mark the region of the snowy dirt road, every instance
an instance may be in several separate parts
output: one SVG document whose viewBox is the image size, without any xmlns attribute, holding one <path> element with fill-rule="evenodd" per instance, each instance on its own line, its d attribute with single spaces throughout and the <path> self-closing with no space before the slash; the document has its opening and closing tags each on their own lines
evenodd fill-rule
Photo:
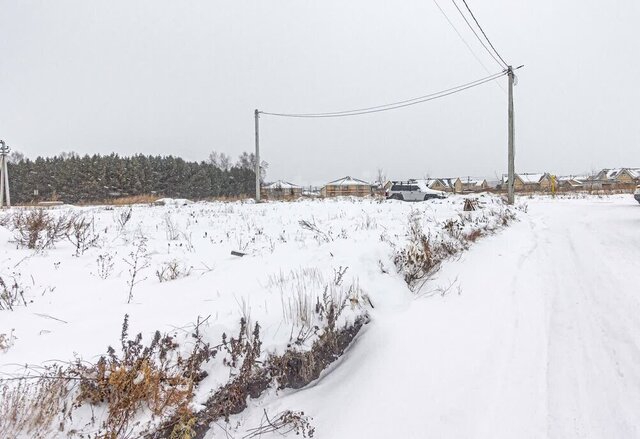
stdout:
<svg viewBox="0 0 640 439">
<path fill-rule="evenodd" d="M 424 290 L 425 295 L 403 309 L 375 309 L 373 321 L 338 365 L 311 387 L 254 405 L 251 416 L 287 409 L 303 410 L 314 417 L 317 438 L 640 438 L 640 216 L 640 207 L 630 198 L 617 197 L 608 199 L 559 200 L 539 199 L 529 201 L 529 210 L 522 220 L 495 236 L 480 241 L 459 260 L 448 262 Z"/>
</svg>

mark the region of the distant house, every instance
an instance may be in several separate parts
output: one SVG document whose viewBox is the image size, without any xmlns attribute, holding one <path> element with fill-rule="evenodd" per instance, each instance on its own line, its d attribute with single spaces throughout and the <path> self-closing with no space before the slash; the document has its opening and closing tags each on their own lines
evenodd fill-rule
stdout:
<svg viewBox="0 0 640 439">
<path fill-rule="evenodd" d="M 515 174 L 514 183 L 514 190 L 517 191 L 523 191 L 525 187 L 525 184 L 521 177 L 517 174 Z M 500 185 L 500 189 L 507 191 L 508 189 L 508 184 L 509 180 L 507 175 L 503 175 L 502 180 Z"/>
<path fill-rule="evenodd" d="M 589 181 L 589 177 L 585 176 L 561 176 L 557 178 L 557 183 L 560 190 L 564 190 L 568 191 L 575 190 L 581 190 L 585 188 L 585 181 Z"/>
<path fill-rule="evenodd" d="M 428 188 L 435 190 L 449 192 L 455 192 L 455 179 L 451 178 L 429 178 L 422 180 Z"/>
<path fill-rule="evenodd" d="M 261 187 L 261 196 L 266 199 L 281 199 L 296 198 L 302 196 L 302 187 L 282 180 L 278 180 L 278 181 L 266 184 Z"/>
<path fill-rule="evenodd" d="M 325 197 L 348 196 L 357 196 L 361 197 L 365 196 L 369 196 L 373 194 L 375 189 L 375 186 L 368 182 L 348 176 L 328 183 L 321 189 L 321 195 Z"/>
<path fill-rule="evenodd" d="M 554 177 L 553 177 L 548 173 L 523 173 L 519 174 L 515 174 L 514 185 L 514 190 L 517 192 L 550 191 L 552 187 Z M 508 176 L 503 176 L 501 188 L 506 191 L 507 189 Z"/>
<path fill-rule="evenodd" d="M 604 187 L 609 186 L 617 188 L 622 188 L 631 187 L 636 184 L 640 184 L 640 168 L 616 168 L 614 169 L 604 169 L 597 174 L 594 179 L 600 181 Z"/>
<path fill-rule="evenodd" d="M 548 173 L 545 173 L 538 182 L 539 190 L 544 191 L 550 191 L 557 190 L 557 184 L 556 177 Z"/>
<path fill-rule="evenodd" d="M 470 192 L 480 192 L 488 189 L 489 185 L 486 179 L 481 179 L 475 178 L 468 177 L 464 178 L 460 178 L 456 179 L 454 186 L 455 186 L 455 192 L 459 193 Z"/>
</svg>

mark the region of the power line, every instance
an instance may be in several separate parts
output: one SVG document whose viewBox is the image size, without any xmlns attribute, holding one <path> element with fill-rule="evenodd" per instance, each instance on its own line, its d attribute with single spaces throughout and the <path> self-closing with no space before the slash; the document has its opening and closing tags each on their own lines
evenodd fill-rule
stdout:
<svg viewBox="0 0 640 439">
<path fill-rule="evenodd" d="M 464 84 L 434 93 L 410 99 L 382 105 L 358 109 L 321 113 L 280 113 L 260 111 L 260 114 L 282 117 L 311 118 L 345 117 L 393 110 L 426 102 L 454 94 L 483 84 L 494 80 L 507 74 L 507 70 Z"/>
<path fill-rule="evenodd" d="M 444 17 L 451 27 L 473 56 L 483 68 L 487 73 L 491 73 L 473 49 L 464 38 L 439 4 L 437 0 L 433 0 L 433 1 Z"/>
<path fill-rule="evenodd" d="M 487 41 L 495 53 L 505 65 L 505 66 L 508 65 L 504 60 L 491 42 L 481 26 L 465 0 L 462 0 L 466 8 L 469 12 L 480 30 Z"/>
<path fill-rule="evenodd" d="M 467 48 L 471 54 L 482 67 L 486 72 L 490 74 L 490 71 L 473 49 L 469 43 L 465 39 L 457 28 L 437 1 L 438 0 L 433 0 L 433 1 L 446 20 L 457 35 Z M 495 85 L 505 93 L 507 91 L 498 83 Z"/>
<path fill-rule="evenodd" d="M 476 38 L 485 49 L 487 52 L 496 62 L 501 68 L 506 68 L 508 65 L 499 59 L 494 54 L 489 48 L 478 34 L 456 2 L 456 0 L 452 0 L 452 2 L 460 14 L 463 18 L 470 30 L 472 31 Z"/>
</svg>

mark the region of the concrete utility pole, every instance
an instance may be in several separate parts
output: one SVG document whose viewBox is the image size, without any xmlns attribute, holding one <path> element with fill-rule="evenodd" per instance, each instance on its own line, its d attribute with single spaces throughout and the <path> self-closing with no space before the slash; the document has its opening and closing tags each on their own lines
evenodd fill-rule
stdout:
<svg viewBox="0 0 640 439">
<path fill-rule="evenodd" d="M 508 204 L 514 204 L 515 167 L 515 159 L 514 118 L 513 90 L 514 82 L 514 73 L 512 67 L 509 65 L 507 70 L 508 74 L 509 89 L 508 92 L 508 185 Z"/>
<path fill-rule="evenodd" d="M 256 159 L 255 168 L 256 186 L 256 190 L 255 201 L 260 203 L 261 199 L 261 172 L 259 148 L 259 110 L 255 109 L 254 113 L 255 119 L 255 161 Z"/>
<path fill-rule="evenodd" d="M 6 195 L 6 206 L 11 207 L 9 184 L 8 173 L 7 160 L 7 156 L 10 151 L 10 147 L 2 140 L 0 140 L 0 207 L 4 207 L 5 203 L 5 193 Z"/>
</svg>

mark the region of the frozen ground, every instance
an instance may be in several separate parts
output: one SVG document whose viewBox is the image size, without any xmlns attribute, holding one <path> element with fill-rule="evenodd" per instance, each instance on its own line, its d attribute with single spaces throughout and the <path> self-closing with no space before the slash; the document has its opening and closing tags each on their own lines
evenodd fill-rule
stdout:
<svg viewBox="0 0 640 439">
<path fill-rule="evenodd" d="M 0 271 L 5 282 L 18 280 L 30 304 L 0 313 L 0 333 L 13 333 L 16 337 L 8 351 L 0 353 L 1 373 L 25 372 L 21 365 L 71 360 L 76 355 L 90 362 L 105 352 L 107 345 L 117 345 L 124 313 L 130 314 L 131 333 L 142 332 L 147 339 L 154 330 L 186 334 L 198 317 L 207 318 L 205 336 L 217 344 L 223 331 L 233 335 L 241 315 L 261 323 L 265 351 L 283 351 L 300 323 L 295 308 L 300 291 L 311 298 L 318 297 L 344 267 L 349 267 L 334 294 L 368 295 L 376 309 L 366 309 L 372 318 L 347 354 L 315 383 L 300 391 L 269 392 L 226 425 L 227 433 L 215 428 L 208 437 L 244 437 L 247 428 L 258 426 L 265 411 L 302 410 L 313 418 L 317 438 L 640 438 L 640 299 L 640 207 L 629 195 L 607 198 L 557 199 L 525 199 L 529 212 L 520 214 L 520 220 L 494 236 L 481 239 L 459 258 L 448 261 L 416 298 L 393 268 L 394 246 L 403 246 L 408 216 L 413 209 L 420 213 L 425 230 L 439 237 L 445 220 L 458 217 L 462 210 L 461 197 L 427 203 L 383 203 L 355 200 L 254 204 L 197 203 L 183 206 L 134 207 L 131 219 L 123 228 L 116 225 L 123 209 L 87 208 L 82 210 L 95 218 L 101 245 L 76 258 L 71 244 L 63 242 L 42 254 L 16 248 L 8 229 L 0 237 Z M 128 259 L 140 235 L 147 236 L 148 267 L 133 291 L 133 300 L 127 304 Z M 161 283 L 154 273 L 173 260 L 191 272 L 187 277 Z M 472 217 L 490 224 L 489 211 L 502 209 L 497 199 L 486 196 L 483 209 Z M 228 377 L 213 374 L 202 383 L 198 401 Z M 98 261 L 101 256 L 114 264 L 106 277 Z M 300 227 L 300 219 L 316 224 L 319 233 Z M 242 258 L 229 255 L 232 250 L 248 253 Z M 360 310 L 351 308 L 344 318 L 349 319 Z"/>
<path fill-rule="evenodd" d="M 376 312 L 374 321 L 336 368 L 308 388 L 258 405 L 242 416 L 258 423 L 264 409 L 271 413 L 292 407 L 313 415 L 319 438 L 613 438 L 640 438 L 640 207 L 629 195 L 602 199 L 528 199 L 528 214 L 508 229 L 475 245 L 458 260 L 447 263 L 431 287 L 451 290 L 450 295 L 418 299 L 409 305 L 383 308 Z"/>
</svg>

